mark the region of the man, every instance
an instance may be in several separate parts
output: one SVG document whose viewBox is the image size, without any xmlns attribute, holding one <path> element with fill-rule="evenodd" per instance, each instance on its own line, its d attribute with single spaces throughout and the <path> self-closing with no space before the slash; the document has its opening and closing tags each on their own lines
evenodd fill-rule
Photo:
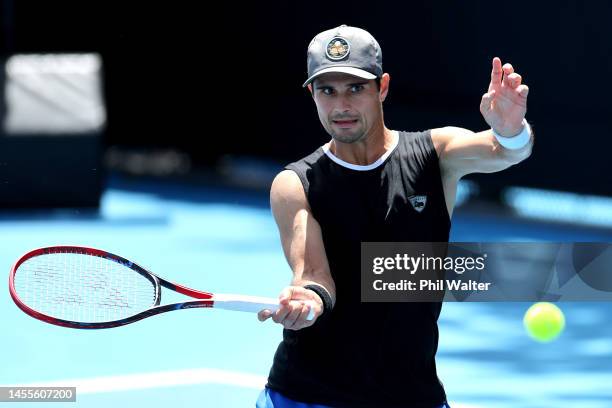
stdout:
<svg viewBox="0 0 612 408">
<path fill-rule="evenodd" d="M 491 129 L 477 133 L 457 127 L 445 127 L 423 132 L 400 132 L 388 129 L 384 122 L 382 104 L 389 92 L 390 76 L 382 71 L 382 55 L 378 42 L 365 30 L 344 25 L 318 34 L 309 45 L 307 86 L 314 100 L 320 121 L 332 139 L 310 155 L 290 165 L 275 178 L 271 190 L 271 207 L 279 229 L 283 250 L 293 271 L 292 284 L 280 293 L 281 307 L 275 313 L 265 310 L 258 313 L 261 321 L 271 318 L 285 328 L 266 386 L 256 406 L 261 408 L 314 407 L 447 407 L 445 391 L 437 376 L 435 362 L 438 340 L 437 321 L 442 303 L 360 303 L 360 243 L 364 241 L 447 242 L 457 185 L 461 177 L 474 172 L 488 173 L 503 170 L 530 156 L 533 140 L 529 125 L 524 121 L 528 89 L 511 65 L 494 58 L 489 88 L 482 98 L 480 110 Z M 314 310 L 315 320 L 306 320 L 311 306 Z"/>
</svg>

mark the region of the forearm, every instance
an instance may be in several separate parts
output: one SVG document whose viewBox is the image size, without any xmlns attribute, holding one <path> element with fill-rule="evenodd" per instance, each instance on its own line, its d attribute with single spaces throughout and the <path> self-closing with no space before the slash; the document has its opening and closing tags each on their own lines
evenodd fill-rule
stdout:
<svg viewBox="0 0 612 408">
<path fill-rule="evenodd" d="M 530 136 L 526 144 L 519 149 L 510 149 L 503 146 L 498 140 L 490 129 L 476 133 L 466 129 L 455 127 L 446 127 L 432 130 L 432 138 L 438 152 L 441 169 L 444 175 L 451 179 L 457 180 L 468 174 L 475 173 L 492 173 L 501 171 L 526 159 L 531 154 L 533 143 L 533 135 Z"/>
</svg>

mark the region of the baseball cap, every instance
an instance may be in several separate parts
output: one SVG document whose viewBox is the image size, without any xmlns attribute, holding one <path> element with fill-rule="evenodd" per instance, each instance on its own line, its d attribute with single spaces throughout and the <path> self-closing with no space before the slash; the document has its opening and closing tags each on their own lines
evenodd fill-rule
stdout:
<svg viewBox="0 0 612 408">
<path fill-rule="evenodd" d="M 308 80 L 302 85 L 305 87 L 320 75 L 332 72 L 338 72 L 353 75 L 367 80 L 378 78 L 383 75 L 382 64 L 382 52 L 378 43 L 370 33 L 360 28 L 344 25 L 317 34 L 309 44 L 307 56 Z"/>
</svg>

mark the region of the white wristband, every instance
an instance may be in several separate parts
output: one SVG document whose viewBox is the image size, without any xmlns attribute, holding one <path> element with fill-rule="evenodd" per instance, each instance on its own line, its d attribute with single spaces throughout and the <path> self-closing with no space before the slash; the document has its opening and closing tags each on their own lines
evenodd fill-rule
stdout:
<svg viewBox="0 0 612 408">
<path fill-rule="evenodd" d="M 510 137 L 505 137 L 498 134 L 491 128 L 492 132 L 497 140 L 504 148 L 514 150 L 522 149 L 524 147 L 528 144 L 531 138 L 531 129 L 529 125 L 525 119 L 523 119 L 523 130 L 518 135 Z"/>
</svg>

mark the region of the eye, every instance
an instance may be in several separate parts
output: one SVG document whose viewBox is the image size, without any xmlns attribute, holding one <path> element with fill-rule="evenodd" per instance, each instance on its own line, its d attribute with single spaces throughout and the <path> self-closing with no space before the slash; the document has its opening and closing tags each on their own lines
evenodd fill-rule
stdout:
<svg viewBox="0 0 612 408">
<path fill-rule="evenodd" d="M 328 95 L 332 95 L 333 93 L 333 88 L 329 87 L 323 87 L 319 89 L 323 94 Z"/>
<path fill-rule="evenodd" d="M 363 85 L 353 85 L 351 88 L 351 92 L 353 93 L 357 93 L 363 90 L 364 89 Z"/>
</svg>

